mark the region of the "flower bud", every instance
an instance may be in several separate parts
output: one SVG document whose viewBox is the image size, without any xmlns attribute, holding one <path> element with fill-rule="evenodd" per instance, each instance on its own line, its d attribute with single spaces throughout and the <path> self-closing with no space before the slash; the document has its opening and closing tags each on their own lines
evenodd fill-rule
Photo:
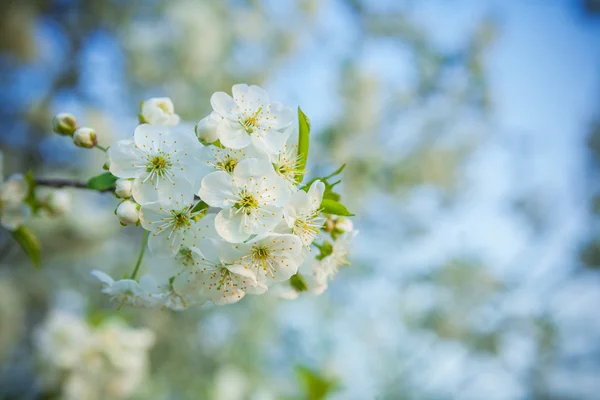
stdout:
<svg viewBox="0 0 600 400">
<path fill-rule="evenodd" d="M 117 179 L 116 184 L 115 195 L 119 198 L 121 198 L 126 199 L 131 197 L 132 193 L 133 180 L 127 179 Z"/>
<path fill-rule="evenodd" d="M 201 142 L 206 143 L 211 143 L 215 142 L 218 138 L 217 132 L 217 128 L 219 121 L 220 117 L 213 112 L 208 116 L 199 121 L 195 127 L 195 131 L 196 135 Z"/>
<path fill-rule="evenodd" d="M 351 220 L 347 218 L 339 218 L 336 220 L 335 227 L 336 229 L 342 232 L 349 232 L 353 230 L 353 224 Z"/>
<path fill-rule="evenodd" d="M 118 206 L 116 210 L 116 214 L 118 217 L 122 225 L 131 225 L 139 223 L 139 214 L 138 205 L 134 202 L 129 200 L 125 200 Z"/>
<path fill-rule="evenodd" d="M 79 147 L 88 148 L 94 148 L 97 144 L 97 136 L 95 132 L 92 128 L 83 127 L 77 129 L 74 134 L 73 139 L 74 144 Z"/>
<path fill-rule="evenodd" d="M 53 214 L 57 215 L 61 215 L 65 214 L 69 211 L 71 204 L 71 195 L 67 191 L 63 190 L 56 190 L 50 194 L 47 199 L 47 206 L 49 211 Z"/>
<path fill-rule="evenodd" d="M 78 127 L 76 119 L 72 114 L 68 113 L 58 113 L 53 119 L 52 123 L 53 131 L 61 135 L 65 135 L 72 136 Z"/>
<path fill-rule="evenodd" d="M 174 106 L 170 98 L 166 97 L 159 98 L 151 98 L 141 103 L 141 111 L 139 118 L 141 123 L 158 124 L 160 125 L 173 126 L 179 123 L 180 118 L 174 111 Z"/>
</svg>

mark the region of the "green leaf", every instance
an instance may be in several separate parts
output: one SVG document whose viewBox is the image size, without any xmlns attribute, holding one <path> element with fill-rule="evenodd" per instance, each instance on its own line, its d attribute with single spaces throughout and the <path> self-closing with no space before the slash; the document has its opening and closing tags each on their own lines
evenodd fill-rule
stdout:
<svg viewBox="0 0 600 400">
<path fill-rule="evenodd" d="M 328 184 L 327 180 L 335 176 L 340 174 L 344 169 L 346 165 L 347 164 L 342 164 L 339 168 L 329 175 L 324 177 L 316 177 L 312 179 L 301 187 L 300 190 L 307 192 L 312 184 L 316 181 L 319 180 L 325 183 L 326 187 L 329 187 L 329 189 L 333 188 L 333 187 L 341 182 L 341 180 L 339 180 L 332 184 Z"/>
<path fill-rule="evenodd" d="M 320 373 L 318 372 L 303 366 L 296 366 L 296 372 L 304 392 L 305 398 L 311 400 L 321 400 L 325 399 L 327 395 L 334 391 L 338 387 L 338 382 L 333 379 L 325 377 Z"/>
<path fill-rule="evenodd" d="M 350 213 L 345 206 L 337 201 L 328 198 L 324 198 L 321 203 L 320 208 L 322 208 L 324 213 L 342 216 L 354 216 L 354 214 Z"/>
<path fill-rule="evenodd" d="M 308 287 L 305 280 L 301 274 L 297 273 L 291 277 L 290 280 L 290 284 L 296 291 L 301 292 L 308 290 Z"/>
<path fill-rule="evenodd" d="M 337 202 L 339 202 L 341 195 L 337 193 L 333 192 L 333 188 L 342 181 L 340 180 L 337 181 L 332 184 L 326 184 L 325 190 L 323 196 L 324 199 L 328 199 L 333 200 Z"/>
<path fill-rule="evenodd" d="M 193 214 L 197 212 L 201 212 L 207 210 L 209 207 L 209 205 L 201 200 L 192 208 L 191 213 Z"/>
<path fill-rule="evenodd" d="M 301 182 L 303 178 L 309 151 L 309 145 L 310 123 L 308 118 L 298 106 L 299 133 L 298 144 L 298 169 L 303 172 L 296 174 L 296 181 Z"/>
<path fill-rule="evenodd" d="M 317 260 L 321 260 L 333 253 L 333 247 L 331 243 L 327 241 L 326 241 L 321 245 L 313 242 L 313 246 L 314 245 L 320 250 L 320 254 L 315 257 Z"/>
<path fill-rule="evenodd" d="M 109 172 L 105 172 L 88 180 L 87 187 L 94 190 L 103 191 L 108 190 L 114 187 L 115 183 L 118 178 L 113 175 Z"/>
<path fill-rule="evenodd" d="M 329 175 L 323 178 L 324 180 L 329 179 L 340 174 L 345 168 L 346 164 L 344 162 L 339 168 Z"/>
<path fill-rule="evenodd" d="M 18 243 L 29 258 L 37 269 L 40 267 L 40 262 L 41 258 L 40 253 L 40 246 L 38 240 L 32 231 L 28 228 L 24 226 L 21 226 L 15 230 L 11 232 L 13 237 Z"/>
</svg>

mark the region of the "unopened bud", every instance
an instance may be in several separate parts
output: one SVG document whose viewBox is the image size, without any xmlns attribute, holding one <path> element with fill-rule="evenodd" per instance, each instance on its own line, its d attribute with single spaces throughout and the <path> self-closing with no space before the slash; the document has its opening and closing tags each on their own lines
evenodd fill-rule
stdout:
<svg viewBox="0 0 600 400">
<path fill-rule="evenodd" d="M 133 225 L 139 223 L 139 214 L 138 205 L 134 202 L 129 200 L 125 200 L 118 206 L 116 210 L 116 214 L 118 217 L 122 225 Z"/>
<path fill-rule="evenodd" d="M 160 125 L 173 126 L 178 124 L 181 118 L 175 113 L 173 104 L 170 98 L 166 97 L 161 97 L 159 98 L 151 98 L 141 103 L 141 111 L 139 115 L 140 123 L 158 124 Z"/>
<path fill-rule="evenodd" d="M 64 190 L 56 190 L 50 194 L 47 199 L 47 205 L 48 209 L 52 214 L 57 215 L 61 215 L 65 214 L 69 211 L 71 204 L 71 194 Z"/>
<path fill-rule="evenodd" d="M 72 136 L 78 127 L 76 119 L 72 114 L 68 113 L 58 113 L 53 119 L 52 123 L 53 131 L 61 135 L 65 135 Z"/>
<path fill-rule="evenodd" d="M 77 129 L 74 134 L 73 139 L 74 144 L 79 147 L 88 148 L 94 148 L 97 144 L 97 136 L 95 132 L 92 128 L 83 127 Z"/>
<path fill-rule="evenodd" d="M 218 138 L 217 131 L 217 127 L 220 119 L 223 119 L 213 112 L 208 116 L 199 121 L 195 127 L 195 131 L 196 135 L 201 142 L 206 143 L 211 143 L 215 142 Z"/>
<path fill-rule="evenodd" d="M 133 180 L 125 179 L 118 179 L 116 182 L 115 195 L 120 198 L 126 199 L 131 197 L 132 193 Z"/>
<path fill-rule="evenodd" d="M 343 232 L 349 232 L 353 230 L 353 224 L 351 220 L 347 218 L 338 218 L 335 223 L 335 228 L 340 231 Z"/>
</svg>

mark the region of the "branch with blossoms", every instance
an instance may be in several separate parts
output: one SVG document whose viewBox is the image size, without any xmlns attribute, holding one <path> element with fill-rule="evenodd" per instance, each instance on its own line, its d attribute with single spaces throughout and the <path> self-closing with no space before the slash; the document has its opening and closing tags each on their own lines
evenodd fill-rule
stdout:
<svg viewBox="0 0 600 400">
<path fill-rule="evenodd" d="M 320 294 L 326 289 L 329 281 L 346 262 L 352 239 L 357 234 L 350 219 L 352 215 L 341 202 L 341 195 L 335 191 L 344 166 L 324 177 L 317 177 L 303 183 L 309 151 L 310 122 L 299 108 L 296 116 L 291 108 L 270 100 L 269 95 L 259 86 L 233 85 L 232 96 L 223 92 L 214 93 L 209 101 L 214 111 L 199 122 L 193 132 L 182 126 L 170 98 L 152 98 L 142 103 L 138 125 L 129 139 L 117 141 L 107 149 L 98 146 L 96 132 L 90 127 L 79 127 L 75 117 L 67 113 L 58 114 L 53 121 L 53 130 L 61 135 L 70 136 L 76 146 L 104 151 L 107 155 L 106 171 L 86 182 L 63 179 L 36 179 L 30 174 L 11 178 L 0 187 L 2 221 L 34 262 L 39 264 L 39 248 L 34 234 L 22 224 L 29 215 L 51 207 L 49 200 L 41 201 L 36 194 L 39 187 L 55 188 L 72 187 L 113 193 L 119 200 L 115 213 L 121 225 L 141 226 L 144 231 L 142 246 L 136 262 L 127 278 L 116 281 L 104 272 L 96 270 L 91 273 L 100 280 L 102 291 L 120 306 L 157 307 L 177 310 L 208 301 L 218 305 L 235 303 L 247 294 L 260 295 L 268 292 L 285 298 L 295 298 L 302 292 Z M 163 264 L 162 270 L 138 277 L 147 246 L 154 257 L 163 257 L 173 262 Z"/>
</svg>

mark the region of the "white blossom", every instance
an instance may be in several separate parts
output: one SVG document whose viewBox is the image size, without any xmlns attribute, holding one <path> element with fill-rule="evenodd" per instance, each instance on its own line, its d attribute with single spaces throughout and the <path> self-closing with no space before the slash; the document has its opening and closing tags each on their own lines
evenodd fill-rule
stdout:
<svg viewBox="0 0 600 400">
<path fill-rule="evenodd" d="M 134 329 L 115 319 L 104 321 L 99 326 L 92 326 L 76 315 L 60 311 L 53 311 L 41 326 L 37 328 L 34 334 L 34 346 L 39 357 L 43 385 L 51 392 L 57 391 L 61 398 L 69 400 L 88 399 L 92 400 L 128 398 L 140 388 L 147 373 L 149 364 L 148 351 L 154 342 L 154 334 L 146 329 Z"/>
<path fill-rule="evenodd" d="M 230 263 L 239 264 L 256 275 L 258 282 L 268 287 L 273 284 L 289 279 L 293 275 L 297 273 L 299 267 L 303 260 L 302 247 L 302 243 L 297 236 L 289 234 L 282 234 L 272 233 L 264 236 L 260 236 L 245 243 L 234 246 L 230 251 L 225 254 L 225 260 Z"/>
<path fill-rule="evenodd" d="M 11 230 L 15 230 L 27 220 L 31 213 L 30 207 L 24 201 L 28 192 L 28 185 L 24 178 L 21 174 L 14 174 L 7 181 L 0 183 L 0 222 L 4 228 Z"/>
<path fill-rule="evenodd" d="M 192 247 L 197 240 L 208 237 L 215 237 L 215 214 L 209 214 L 196 221 L 198 216 L 192 214 L 193 204 L 193 195 L 181 193 L 173 195 L 168 201 L 148 203 L 141 207 L 141 225 L 150 232 L 148 244 L 150 249 L 155 256 L 175 256 L 181 247 Z"/>
<path fill-rule="evenodd" d="M 120 305 L 124 304 L 136 307 L 156 307 L 158 303 L 156 296 L 159 292 L 156 282 L 151 275 L 145 275 L 138 281 L 131 279 L 123 279 L 116 281 L 104 272 L 98 270 L 94 270 L 90 273 L 101 282 L 101 292 L 109 296 L 112 301 Z"/>
<path fill-rule="evenodd" d="M 269 158 L 267 154 L 251 146 L 243 149 L 237 149 L 225 148 L 214 146 L 208 146 L 203 155 L 205 159 L 204 161 L 207 167 L 209 172 L 216 171 L 223 171 L 233 175 L 236 166 L 243 160 L 252 158 L 262 160 L 266 163 L 268 163 Z M 265 167 L 265 171 L 270 173 L 272 169 Z"/>
<path fill-rule="evenodd" d="M 289 200 L 290 193 L 284 181 L 274 173 L 270 164 L 266 161 L 255 159 L 247 159 L 239 162 L 232 175 L 223 171 L 218 171 L 208 174 L 202 181 L 199 195 L 210 206 L 222 208 L 215 220 L 215 227 L 220 236 L 231 242 L 238 243 L 248 239 L 251 235 L 268 233 L 282 219 L 282 206 Z"/>
<path fill-rule="evenodd" d="M 343 217 L 338 217 L 335 221 L 335 229 L 338 230 L 342 232 L 349 232 L 353 230 L 353 223 L 351 219 Z"/>
<path fill-rule="evenodd" d="M 36 331 L 33 336 L 35 344 L 38 350 L 38 354 L 44 361 L 49 362 L 61 368 L 71 368 L 75 367 L 79 360 L 80 355 L 84 348 L 89 345 L 90 330 L 85 322 L 76 316 L 70 313 L 58 310 L 54 310 L 48 317 L 45 323 L 44 328 Z"/>
<path fill-rule="evenodd" d="M 174 289 L 179 293 L 187 295 L 193 298 L 210 300 L 217 305 L 230 304 L 238 301 L 248 293 L 259 294 L 266 291 L 266 287 L 258 282 L 255 274 L 244 266 L 224 261 L 231 258 L 232 245 L 221 240 L 204 239 L 198 242 L 197 247 L 191 248 L 188 255 L 190 262 L 186 263 L 186 267 L 178 274 L 173 283 Z"/>
<path fill-rule="evenodd" d="M 132 194 L 137 203 L 142 204 L 158 200 L 166 200 L 176 192 L 186 190 L 188 195 L 193 195 L 193 186 L 197 178 L 200 166 L 195 157 L 202 152 L 203 147 L 192 133 L 185 131 L 179 131 L 175 132 L 164 126 L 156 125 L 142 124 L 135 129 L 134 140 L 120 140 L 108 149 L 110 157 L 110 172 L 119 178 L 134 179 L 132 190 Z"/>
<path fill-rule="evenodd" d="M 282 149 L 289 135 L 286 129 L 292 123 L 294 116 L 292 109 L 276 102 L 271 103 L 268 94 L 258 86 L 249 86 L 245 84 L 233 85 L 232 91 L 233 97 L 223 92 L 215 92 L 211 98 L 211 104 L 214 110 L 223 120 L 219 122 L 217 133 L 220 141 L 224 146 L 237 149 L 246 147 L 252 144 L 270 154 L 276 154 Z"/>
<path fill-rule="evenodd" d="M 173 126 L 179 123 L 180 119 L 174 110 L 174 106 L 170 98 L 166 97 L 161 97 L 157 98 L 151 98 L 143 102 L 141 108 L 141 115 L 144 122 L 155 125 Z"/>
<path fill-rule="evenodd" d="M 118 217 L 121 224 L 126 225 L 133 225 L 137 224 L 140 220 L 140 211 L 137 204 L 134 202 L 129 200 L 125 200 L 119 204 L 116 210 L 116 214 Z"/>
<path fill-rule="evenodd" d="M 326 219 L 321 214 L 319 208 L 322 200 L 325 187 L 324 183 L 317 180 L 311 186 L 307 192 L 300 190 L 293 194 L 290 200 L 284 207 L 284 217 L 287 224 L 294 234 L 300 238 L 304 247 L 309 247 L 318 235 Z"/>
<path fill-rule="evenodd" d="M 332 246 L 332 250 L 331 254 L 322 259 L 324 265 L 330 262 L 330 268 L 336 272 L 338 268 L 345 265 L 349 265 L 349 262 L 347 258 L 350 252 L 352 241 L 358 233 L 357 229 L 343 233 L 337 237 Z"/>
</svg>

